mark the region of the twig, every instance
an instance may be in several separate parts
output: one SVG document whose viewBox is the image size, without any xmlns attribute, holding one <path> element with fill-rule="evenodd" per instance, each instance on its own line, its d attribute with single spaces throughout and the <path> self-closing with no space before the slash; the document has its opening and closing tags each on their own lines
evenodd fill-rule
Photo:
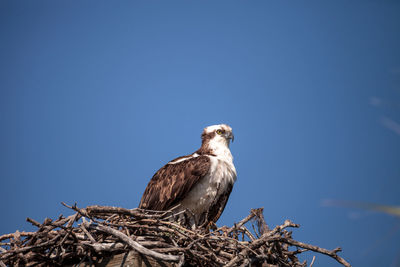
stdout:
<svg viewBox="0 0 400 267">
<path fill-rule="evenodd" d="M 310 264 L 310 267 L 312 267 L 315 261 L 316 257 L 314 255 Z"/>
<path fill-rule="evenodd" d="M 80 224 L 80 227 L 82 230 L 93 244 L 96 244 L 97 243 L 95 239 L 93 237 L 87 230 L 84 225 L 87 223 L 85 219 L 83 217 L 83 222 L 84 223 Z"/>
<path fill-rule="evenodd" d="M 341 248 L 337 248 L 332 250 L 329 250 L 315 246 L 307 244 L 297 241 L 290 239 L 286 239 L 288 240 L 282 240 L 282 242 L 284 242 L 294 246 L 296 246 L 304 248 L 330 256 L 346 267 L 350 267 L 351 265 L 346 261 L 342 258 L 337 255 L 338 254 L 336 253 L 341 251 Z"/>
<path fill-rule="evenodd" d="M 170 261 L 175 262 L 179 262 L 179 257 L 177 256 L 170 255 L 166 255 L 152 251 L 152 250 L 147 249 L 138 243 L 134 241 L 127 236 L 121 232 L 109 227 L 101 225 L 96 225 L 87 223 L 86 227 L 90 227 L 100 231 L 108 233 L 118 238 L 125 243 L 126 243 L 133 249 L 144 255 L 152 257 L 159 260 Z"/>
</svg>

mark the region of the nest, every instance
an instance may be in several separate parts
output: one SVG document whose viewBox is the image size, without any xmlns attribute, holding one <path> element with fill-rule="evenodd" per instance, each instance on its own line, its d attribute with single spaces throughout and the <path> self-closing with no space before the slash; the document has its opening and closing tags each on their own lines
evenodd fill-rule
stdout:
<svg viewBox="0 0 400 267">
<path fill-rule="evenodd" d="M 333 258 L 344 266 L 351 266 L 345 260 L 337 255 L 341 248 L 329 250 L 294 240 L 288 228 L 296 228 L 300 226 L 288 220 L 270 230 L 264 220 L 262 209 L 252 209 L 248 216 L 231 227 L 224 226 L 194 229 L 186 227 L 174 221 L 174 213 L 170 211 L 154 211 L 102 206 L 89 206 L 85 208 L 79 208 L 75 205 L 70 206 L 63 204 L 74 211 L 73 215 L 65 217 L 61 215 L 57 220 L 46 219 L 41 223 L 27 217 L 27 221 L 38 227 L 36 232 L 17 232 L 0 236 L 0 266 L 62 266 L 86 262 L 98 262 L 103 258 L 135 250 L 139 255 L 161 262 L 168 266 L 306 266 L 307 262 L 299 262 L 298 254 L 308 251 L 325 254 Z M 309 266 L 313 266 L 314 258 Z"/>
</svg>

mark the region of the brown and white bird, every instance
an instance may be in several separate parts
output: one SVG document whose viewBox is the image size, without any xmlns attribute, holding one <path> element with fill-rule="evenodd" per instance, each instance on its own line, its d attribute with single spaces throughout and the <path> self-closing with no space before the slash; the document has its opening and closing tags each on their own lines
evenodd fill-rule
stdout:
<svg viewBox="0 0 400 267">
<path fill-rule="evenodd" d="M 174 208 L 174 212 L 187 211 L 192 215 L 189 224 L 193 227 L 215 223 L 221 215 L 225 207 L 237 176 L 235 167 L 233 163 L 233 158 L 229 148 L 230 141 L 234 139 L 231 127 L 225 124 L 209 126 L 205 128 L 201 136 L 202 142 L 200 149 L 190 155 L 179 157 L 169 162 L 156 172 L 148 184 L 142 197 L 139 208 L 153 210 L 169 210 Z"/>
</svg>

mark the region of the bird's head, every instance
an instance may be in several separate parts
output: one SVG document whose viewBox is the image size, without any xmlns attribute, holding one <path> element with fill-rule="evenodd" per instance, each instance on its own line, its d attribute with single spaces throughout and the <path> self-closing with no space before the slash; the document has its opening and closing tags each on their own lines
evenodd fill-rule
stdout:
<svg viewBox="0 0 400 267">
<path fill-rule="evenodd" d="M 218 125 L 214 125 L 204 128 L 201 138 L 202 138 L 202 142 L 203 144 L 208 143 L 208 146 L 212 147 L 217 146 L 224 146 L 229 147 L 229 146 L 231 139 L 233 143 L 234 137 L 231 127 L 225 124 L 220 124 Z"/>
</svg>

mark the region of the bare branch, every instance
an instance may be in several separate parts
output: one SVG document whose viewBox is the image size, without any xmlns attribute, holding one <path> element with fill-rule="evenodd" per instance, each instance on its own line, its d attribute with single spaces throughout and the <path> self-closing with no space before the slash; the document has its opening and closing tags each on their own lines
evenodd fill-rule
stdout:
<svg viewBox="0 0 400 267">
<path fill-rule="evenodd" d="M 144 255 L 152 257 L 159 260 L 168 261 L 179 262 L 179 257 L 177 256 L 170 255 L 166 255 L 152 251 L 152 250 L 147 249 L 127 236 L 121 232 L 112 228 L 106 226 L 100 225 L 96 225 L 87 223 L 86 227 L 90 227 L 97 230 L 108 233 L 116 237 L 125 243 L 126 243 L 133 249 Z"/>
</svg>

